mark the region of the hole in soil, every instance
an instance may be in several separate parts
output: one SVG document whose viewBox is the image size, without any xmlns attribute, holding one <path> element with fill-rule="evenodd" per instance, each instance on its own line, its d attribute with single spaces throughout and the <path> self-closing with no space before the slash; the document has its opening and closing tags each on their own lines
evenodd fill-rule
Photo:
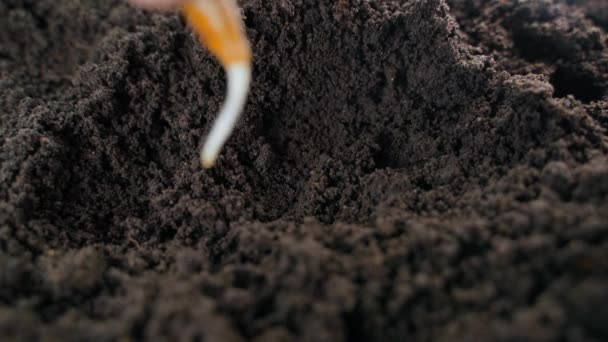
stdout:
<svg viewBox="0 0 608 342">
<path fill-rule="evenodd" d="M 382 169 L 391 167 L 395 167 L 392 155 L 390 151 L 390 145 L 391 141 L 387 134 L 380 136 L 377 140 L 379 147 L 378 151 L 373 155 L 376 170 L 377 169 Z"/>
<path fill-rule="evenodd" d="M 530 38 L 523 34 L 513 33 L 513 40 L 514 46 L 520 57 L 527 61 L 532 62 L 539 60 L 548 59 L 547 57 L 552 55 L 552 48 L 546 44 L 540 43 L 536 40 Z"/>
<path fill-rule="evenodd" d="M 415 186 L 423 190 L 424 191 L 429 191 L 433 189 L 433 186 L 429 183 L 427 179 L 420 177 L 421 178 L 417 178 L 414 182 Z"/>
<path fill-rule="evenodd" d="M 554 94 L 555 97 L 564 97 L 568 95 L 572 95 L 576 98 L 584 102 L 590 102 L 600 100 L 603 94 L 603 90 L 597 83 L 593 76 L 583 72 L 566 68 L 559 68 L 550 76 L 550 81 L 554 88 L 555 89 Z"/>
</svg>

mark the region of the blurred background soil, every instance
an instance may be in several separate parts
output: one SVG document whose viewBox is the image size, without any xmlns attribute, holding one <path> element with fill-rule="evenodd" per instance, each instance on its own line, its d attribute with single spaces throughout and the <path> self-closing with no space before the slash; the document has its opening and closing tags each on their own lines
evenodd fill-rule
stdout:
<svg viewBox="0 0 608 342">
<path fill-rule="evenodd" d="M 346 0 L 240 0 L 255 56 L 253 89 L 243 117 L 214 170 L 200 169 L 197 151 L 224 98 L 225 80 L 219 64 L 203 49 L 178 14 L 154 14 L 136 10 L 117 0 L 2 0 L 0 9 L 0 335 L 7 340 L 44 340 L 365 341 L 369 340 L 414 341 L 606 341 L 608 337 L 608 76 L 608 2 L 603 0 L 569 1 L 452 0 L 388 1 Z"/>
</svg>

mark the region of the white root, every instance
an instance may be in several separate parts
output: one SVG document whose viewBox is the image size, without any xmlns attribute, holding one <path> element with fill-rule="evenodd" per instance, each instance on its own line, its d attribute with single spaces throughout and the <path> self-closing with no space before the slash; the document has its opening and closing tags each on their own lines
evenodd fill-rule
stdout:
<svg viewBox="0 0 608 342">
<path fill-rule="evenodd" d="M 251 68 L 249 64 L 240 63 L 226 66 L 227 84 L 227 96 L 222 108 L 217 117 L 201 151 L 201 163 L 203 168 L 209 168 L 213 167 L 223 146 L 232 133 L 244 107 L 248 94 L 251 78 Z"/>
</svg>

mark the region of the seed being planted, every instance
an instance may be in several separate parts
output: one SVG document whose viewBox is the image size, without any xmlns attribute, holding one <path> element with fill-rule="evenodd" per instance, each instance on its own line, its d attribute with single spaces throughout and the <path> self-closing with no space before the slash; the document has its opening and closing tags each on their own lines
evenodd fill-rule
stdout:
<svg viewBox="0 0 608 342">
<path fill-rule="evenodd" d="M 245 36 L 236 1 L 232 0 L 198 0 L 185 3 L 183 7 L 183 11 L 190 24 L 198 33 L 202 41 L 224 66 L 227 76 L 227 97 L 210 133 L 205 142 L 201 154 L 201 163 L 204 168 L 208 168 L 214 165 L 222 147 L 231 134 L 243 108 L 249 88 L 251 73 L 251 52 L 249 44 Z"/>
<path fill-rule="evenodd" d="M 250 46 L 245 34 L 243 25 L 236 0 L 129 0 L 135 4 L 147 8 L 167 9 L 173 6 L 180 6 L 189 24 L 197 33 L 201 41 L 209 50 L 223 64 L 227 77 L 227 96 L 201 151 L 201 165 L 205 168 L 213 167 L 223 146 L 231 134 L 239 118 L 245 103 L 249 89 L 251 77 L 251 63 L 252 55 Z"/>
</svg>

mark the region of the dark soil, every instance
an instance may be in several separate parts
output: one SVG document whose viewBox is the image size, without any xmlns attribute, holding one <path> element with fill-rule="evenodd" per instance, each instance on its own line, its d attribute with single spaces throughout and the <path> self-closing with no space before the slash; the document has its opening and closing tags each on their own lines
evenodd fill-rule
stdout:
<svg viewBox="0 0 608 342">
<path fill-rule="evenodd" d="M 5 340 L 43 340 L 365 341 L 604 341 L 608 340 L 608 1 L 566 1 L 454 0 L 390 1 L 346 0 L 241 0 L 255 55 L 254 85 L 244 116 L 215 169 L 201 170 L 197 151 L 224 98 L 225 78 L 217 62 L 202 48 L 178 14 L 153 14 L 135 10 L 117 0 L 2 0 L 0 9 L 0 335 Z"/>
</svg>

